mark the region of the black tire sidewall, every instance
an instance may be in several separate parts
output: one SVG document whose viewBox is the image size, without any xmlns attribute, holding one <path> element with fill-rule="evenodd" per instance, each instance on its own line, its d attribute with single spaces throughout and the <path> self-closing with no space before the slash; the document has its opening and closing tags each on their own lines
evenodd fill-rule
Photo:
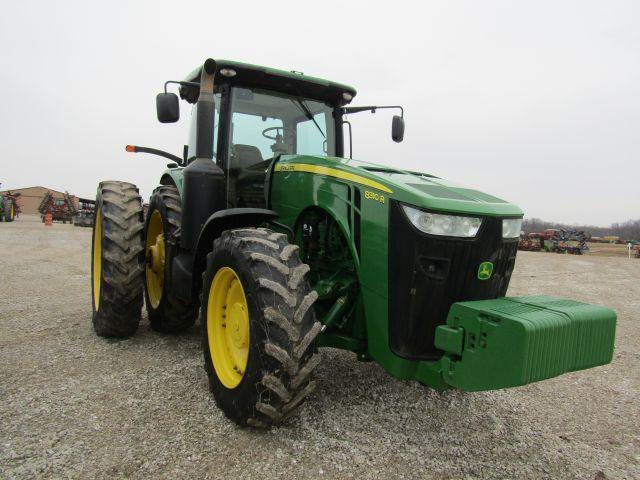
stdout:
<svg viewBox="0 0 640 480">
<path fill-rule="evenodd" d="M 91 283 L 92 317 L 94 329 L 99 336 L 114 338 L 126 338 L 134 334 L 138 327 L 143 299 L 141 275 L 139 273 L 143 262 L 141 239 L 142 221 L 140 199 L 137 187 L 127 182 L 107 181 L 100 183 L 97 193 L 91 244 Z M 96 246 L 95 231 L 98 214 L 101 222 L 100 251 L 101 263 L 99 297 L 99 309 L 95 308 L 95 296 L 93 290 L 93 280 L 95 273 L 93 253 Z M 131 255 L 132 250 L 139 250 L 139 254 Z M 105 195 L 109 191 L 109 198 Z M 133 230 L 136 234 L 130 235 Z"/>
</svg>

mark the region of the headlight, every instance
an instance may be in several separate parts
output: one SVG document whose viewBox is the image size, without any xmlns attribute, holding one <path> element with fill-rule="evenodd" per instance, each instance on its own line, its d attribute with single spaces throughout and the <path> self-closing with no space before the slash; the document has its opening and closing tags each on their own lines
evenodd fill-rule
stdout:
<svg viewBox="0 0 640 480">
<path fill-rule="evenodd" d="M 502 222 L 503 238 L 518 238 L 520 235 L 522 224 L 522 218 L 515 219 L 503 219 Z"/>
<path fill-rule="evenodd" d="M 477 234 L 482 222 L 481 218 L 452 215 L 439 214 L 427 212 L 403 205 L 403 210 L 413 225 L 421 231 L 428 234 L 444 236 L 465 237 L 473 237 Z"/>
</svg>

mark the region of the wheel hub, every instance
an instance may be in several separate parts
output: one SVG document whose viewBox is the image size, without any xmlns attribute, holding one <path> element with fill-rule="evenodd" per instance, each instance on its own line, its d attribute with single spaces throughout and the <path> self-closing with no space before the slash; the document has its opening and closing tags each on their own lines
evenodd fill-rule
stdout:
<svg viewBox="0 0 640 480">
<path fill-rule="evenodd" d="M 158 210 L 154 210 L 151 214 L 147 227 L 145 248 L 146 268 L 146 288 L 148 297 L 152 308 L 157 309 L 160 304 L 162 296 L 164 283 L 164 272 L 166 257 L 162 216 Z"/>
<path fill-rule="evenodd" d="M 226 326 L 228 332 L 229 332 L 234 348 L 243 348 L 247 346 L 248 335 L 247 322 L 245 321 L 246 313 L 244 306 L 238 302 L 233 304 L 230 310 L 229 321 Z"/>
<path fill-rule="evenodd" d="M 215 275 L 209 290 L 207 305 L 207 332 L 209 349 L 213 365 L 219 380 L 226 387 L 230 389 L 235 388 L 241 381 L 246 370 L 249 355 L 250 327 L 248 305 L 241 282 L 235 271 L 229 267 L 222 267 Z"/>
<path fill-rule="evenodd" d="M 150 246 L 147 252 L 147 262 L 154 273 L 158 274 L 163 271 L 165 262 L 165 249 L 164 238 L 163 234 L 159 234 L 156 238 L 156 243 Z"/>
</svg>

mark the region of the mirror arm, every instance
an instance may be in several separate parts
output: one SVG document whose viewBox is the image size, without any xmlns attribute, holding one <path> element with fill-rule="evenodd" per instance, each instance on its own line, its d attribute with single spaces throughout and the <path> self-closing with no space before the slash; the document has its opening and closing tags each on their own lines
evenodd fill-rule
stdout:
<svg viewBox="0 0 640 480">
<path fill-rule="evenodd" d="M 381 109 L 399 109 L 401 113 L 401 117 L 403 119 L 404 111 L 402 106 L 397 105 L 395 106 L 372 106 L 350 107 L 346 107 L 342 108 L 342 113 L 344 114 L 357 113 L 365 111 L 369 111 L 372 113 L 376 113 L 376 110 Z"/>
<path fill-rule="evenodd" d="M 160 150 L 146 147 L 142 147 L 134 145 L 127 145 L 125 148 L 127 152 L 134 153 L 146 153 L 155 155 L 163 157 L 171 160 L 175 162 L 180 166 L 184 165 L 183 159 L 177 156 L 167 152 Z"/>
<path fill-rule="evenodd" d="M 167 88 L 168 84 L 176 84 L 182 86 L 187 86 L 199 88 L 200 87 L 200 83 L 184 81 L 173 81 L 169 80 L 164 83 L 164 93 L 167 93 Z"/>
</svg>

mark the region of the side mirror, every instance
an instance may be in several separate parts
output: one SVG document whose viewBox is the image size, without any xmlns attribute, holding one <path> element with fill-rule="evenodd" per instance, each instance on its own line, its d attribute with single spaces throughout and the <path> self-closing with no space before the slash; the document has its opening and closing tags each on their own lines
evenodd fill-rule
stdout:
<svg viewBox="0 0 640 480">
<path fill-rule="evenodd" d="M 394 142 L 398 143 L 403 141 L 405 126 L 403 117 L 397 116 L 393 116 L 392 123 L 392 138 Z"/>
<path fill-rule="evenodd" d="M 174 123 L 178 121 L 180 116 L 179 105 L 179 100 L 177 95 L 173 93 L 159 93 L 156 98 L 157 116 L 160 123 Z"/>
</svg>

